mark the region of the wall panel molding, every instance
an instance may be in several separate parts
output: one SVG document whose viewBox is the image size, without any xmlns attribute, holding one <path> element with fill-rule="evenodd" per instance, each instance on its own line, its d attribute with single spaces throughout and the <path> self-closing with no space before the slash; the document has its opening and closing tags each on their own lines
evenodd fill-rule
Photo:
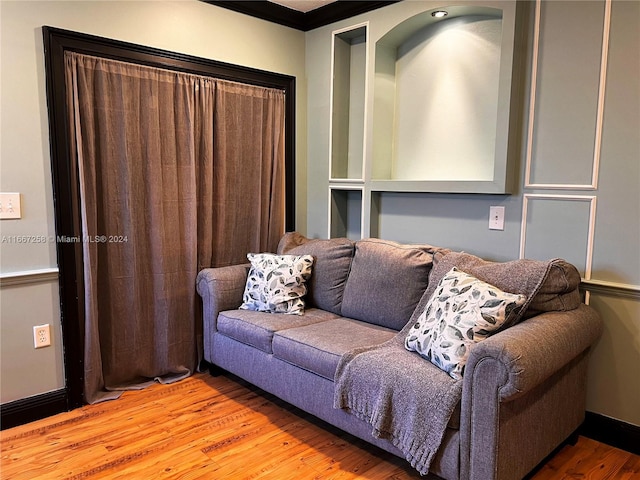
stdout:
<svg viewBox="0 0 640 480">
<path fill-rule="evenodd" d="M 581 290 L 594 294 L 626 298 L 640 301 L 640 285 L 636 285 L 621 283 L 596 280 L 589 280 L 583 279 L 583 280 L 580 286 Z"/>
<path fill-rule="evenodd" d="M 0 274 L 0 287 L 33 284 L 54 281 L 58 281 L 59 276 L 59 272 L 58 268 L 44 268 L 46 269 L 29 270 L 5 273 Z"/>
<path fill-rule="evenodd" d="M 596 208 L 597 196 L 573 195 L 551 194 L 524 194 L 523 197 L 522 223 L 521 228 L 520 251 L 519 258 L 525 258 L 526 247 L 529 203 L 533 201 L 541 201 L 550 200 L 574 202 L 589 202 L 588 236 L 586 244 L 584 281 L 591 281 L 593 252 L 595 231 Z M 585 303 L 589 303 L 587 294 Z"/>
<path fill-rule="evenodd" d="M 525 188 L 538 189 L 581 190 L 596 190 L 598 185 L 603 127 L 604 110 L 610 31 L 611 8 L 612 0 L 605 0 L 604 8 L 603 33 L 601 48 L 600 68 L 595 131 L 595 138 L 593 152 L 591 179 L 591 184 L 538 183 L 532 183 L 531 176 L 536 111 L 540 42 L 541 12 L 542 0 L 537 0 L 535 5 L 534 28 L 533 51 L 530 93 L 526 154 L 525 179 Z"/>
<path fill-rule="evenodd" d="M 606 0 L 605 4 L 603 34 L 601 56 L 600 73 L 598 99 L 596 125 L 596 135 L 594 147 L 594 155 L 592 177 L 592 187 L 597 190 L 600 164 L 603 129 L 604 108 L 606 89 L 607 73 L 610 31 L 612 0 Z"/>
</svg>

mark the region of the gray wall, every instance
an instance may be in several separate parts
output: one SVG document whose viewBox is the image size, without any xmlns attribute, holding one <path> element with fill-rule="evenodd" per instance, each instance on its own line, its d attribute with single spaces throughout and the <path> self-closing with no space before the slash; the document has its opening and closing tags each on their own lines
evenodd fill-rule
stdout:
<svg viewBox="0 0 640 480">
<path fill-rule="evenodd" d="M 306 175 L 306 90 L 304 74 L 304 33 L 196 1 L 135 2 L 55 1 L 2 1 L 0 2 L 1 120 L 0 192 L 22 192 L 22 220 L 0 220 L 1 234 L 5 239 L 23 235 L 55 237 L 42 34 L 41 27 L 46 25 L 295 76 L 297 80 L 297 172 L 298 176 L 297 223 L 306 223 L 306 194 L 304 190 Z M 64 376 L 55 243 L 48 240 L 44 242 L 13 243 L 3 240 L 0 252 L 0 327 L 1 343 L 0 376 L 1 404 L 64 387 Z M 52 324 L 52 347 L 33 349 L 32 326 L 45 323 Z"/>
<path fill-rule="evenodd" d="M 640 2 L 613 0 L 609 22 L 605 1 L 543 1 L 540 8 L 539 43 L 535 48 L 535 5 L 531 2 L 527 38 L 526 87 L 523 101 L 520 156 L 516 158 L 519 181 L 513 196 L 410 193 L 383 193 L 368 207 L 371 198 L 364 194 L 364 213 L 371 212 L 371 231 L 364 227 L 362 234 L 405 242 L 423 242 L 463 250 L 500 262 L 521 256 L 540 259 L 563 257 L 575 264 L 584 278 L 607 287 L 591 294 L 590 303 L 603 315 L 606 330 L 591 359 L 587 410 L 640 426 L 640 378 L 636 371 L 640 361 L 640 97 Z M 416 14 L 439 5 L 433 1 L 402 2 L 307 33 L 308 118 L 308 235 L 325 238 L 328 232 L 327 189 L 327 161 L 331 44 L 332 31 L 367 21 L 374 40 L 396 24 Z M 488 231 L 488 217 L 490 205 L 506 206 L 505 231 Z M 605 52 L 605 70 L 600 72 Z"/>
<path fill-rule="evenodd" d="M 552 2 L 560 16 L 542 13 L 541 41 L 529 184 L 565 183 L 575 185 L 591 182 L 594 151 L 601 153 L 597 189 L 574 187 L 565 190 L 525 186 L 527 137 L 530 108 L 526 106 L 523 113 L 523 149 L 518 161 L 520 179 L 517 194 L 507 196 L 388 193 L 379 198 L 378 236 L 399 241 L 420 241 L 462 249 L 499 261 L 518 258 L 525 237 L 525 254 L 540 257 L 568 256 L 585 273 L 590 263 L 592 279 L 623 288 L 591 295 L 591 303 L 603 315 L 607 329 L 591 360 L 588 410 L 640 425 L 640 380 L 635 370 L 640 359 L 640 309 L 637 291 L 640 280 L 640 159 L 639 40 L 640 2 L 613 2 L 600 148 L 595 148 L 598 88 L 604 14 L 603 2 Z M 328 236 L 328 152 L 331 30 L 369 20 L 372 33 L 437 4 L 425 1 L 406 1 L 305 34 L 194 1 L 158 2 L 30 2 L 1 0 L 0 5 L 1 116 L 0 190 L 23 192 L 23 220 L 0 222 L 1 235 L 54 235 L 41 25 L 49 25 L 297 76 L 297 224 L 300 231 L 311 236 Z M 55 248 L 50 244 L 11 246 L 4 243 L 0 251 L 0 288 L 1 383 L 2 403 L 64 387 L 57 290 Z M 31 341 L 31 326 L 42 323 L 53 324 L 53 347 L 34 351 Z M 506 206 L 506 226 L 504 232 L 487 230 L 489 205 Z M 578 200 L 529 197 L 533 194 L 579 196 Z M 572 65 L 566 78 L 560 70 L 565 61 Z M 522 211 L 526 194 L 528 199 L 526 222 Z M 591 209 L 591 196 L 597 198 L 594 218 Z"/>
</svg>

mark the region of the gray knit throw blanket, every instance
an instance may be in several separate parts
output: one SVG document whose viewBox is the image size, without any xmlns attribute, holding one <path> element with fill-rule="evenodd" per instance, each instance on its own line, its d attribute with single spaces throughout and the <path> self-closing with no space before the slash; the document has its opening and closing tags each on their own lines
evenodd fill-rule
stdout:
<svg viewBox="0 0 640 480">
<path fill-rule="evenodd" d="M 451 415 L 461 398 L 462 382 L 453 379 L 449 375 L 416 354 L 405 349 L 403 341 L 409 328 L 405 328 L 391 340 L 378 346 L 354 350 L 342 356 L 335 375 L 334 408 L 344 409 L 372 425 L 374 437 L 389 439 L 405 456 L 413 468 L 423 475 L 427 474 L 433 458 L 439 447 Z"/>
</svg>

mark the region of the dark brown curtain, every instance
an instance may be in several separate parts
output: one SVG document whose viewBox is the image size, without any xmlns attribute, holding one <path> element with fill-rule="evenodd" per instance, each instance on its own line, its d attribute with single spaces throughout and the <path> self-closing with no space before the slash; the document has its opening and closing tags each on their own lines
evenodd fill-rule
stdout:
<svg viewBox="0 0 640 480">
<path fill-rule="evenodd" d="M 274 251 L 284 228 L 284 92 L 72 53 L 66 53 L 67 92 L 72 143 L 78 166 L 81 202 L 84 279 L 85 398 L 90 403 L 117 397 L 123 389 L 143 387 L 154 380 L 170 383 L 193 373 L 200 357 L 202 331 L 194 280 L 200 268 L 244 262 L 248 251 Z"/>
<path fill-rule="evenodd" d="M 219 187 L 212 190 L 211 206 L 202 210 L 203 214 L 208 216 L 212 212 L 211 254 L 217 267 L 247 262 L 246 253 L 258 249 L 273 252 L 284 232 L 285 217 L 284 124 L 284 95 L 281 91 L 228 82 L 218 82 L 215 94 L 214 124 L 215 128 L 214 143 L 213 184 Z M 205 255 L 203 265 L 207 264 Z"/>
</svg>

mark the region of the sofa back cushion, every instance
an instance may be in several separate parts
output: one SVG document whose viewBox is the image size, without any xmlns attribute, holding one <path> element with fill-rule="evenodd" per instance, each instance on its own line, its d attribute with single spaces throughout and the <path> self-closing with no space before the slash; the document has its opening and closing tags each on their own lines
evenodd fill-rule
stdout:
<svg viewBox="0 0 640 480">
<path fill-rule="evenodd" d="M 408 245 L 376 239 L 364 239 L 356 242 L 355 254 L 345 289 L 342 305 L 343 316 L 399 330 L 409 321 L 411 315 L 428 284 L 434 252 L 442 249 L 428 245 Z"/>
<path fill-rule="evenodd" d="M 311 255 L 314 259 L 314 267 L 310 278 L 307 283 L 308 290 L 305 299 L 307 305 L 340 315 L 344 290 L 350 270 L 355 248 L 353 241 L 345 238 L 339 238 L 326 240 L 320 239 L 310 239 L 296 232 L 285 233 L 278 245 L 278 254 L 303 255 Z"/>
<path fill-rule="evenodd" d="M 545 279 L 540 286 L 536 294 L 531 300 L 522 318 L 529 318 L 544 312 L 561 311 L 568 311 L 577 308 L 582 302 L 582 295 L 580 294 L 579 287 L 582 280 L 580 274 L 575 266 L 562 259 L 554 259 L 549 261 L 549 268 Z"/>
<path fill-rule="evenodd" d="M 434 264 L 429 287 L 425 293 L 425 297 L 430 297 L 441 278 L 454 267 L 478 278 L 507 292 L 526 295 L 527 299 L 520 314 L 512 322 L 504 325 L 504 329 L 522 319 L 529 318 L 544 312 L 573 310 L 579 306 L 582 300 L 578 287 L 582 278 L 574 266 L 562 259 L 554 259 L 546 261 L 523 259 L 505 262 L 492 262 L 464 252 L 449 252 L 443 255 L 437 254 L 434 259 Z"/>
</svg>

